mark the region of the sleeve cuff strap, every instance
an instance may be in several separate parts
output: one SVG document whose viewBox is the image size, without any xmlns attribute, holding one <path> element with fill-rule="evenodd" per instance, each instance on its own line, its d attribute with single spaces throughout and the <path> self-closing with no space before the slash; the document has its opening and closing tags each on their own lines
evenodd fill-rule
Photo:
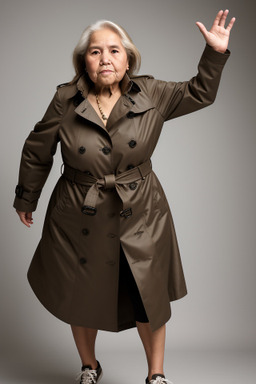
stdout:
<svg viewBox="0 0 256 384">
<path fill-rule="evenodd" d="M 33 202 L 34 200 L 38 200 L 40 196 L 41 192 L 42 191 L 33 192 L 29 192 L 25 191 L 21 185 L 17 185 L 15 189 L 15 193 L 17 198 L 27 200 L 29 202 Z"/>
<path fill-rule="evenodd" d="M 40 197 L 41 191 L 33 192 L 29 192 L 25 191 L 21 185 L 17 185 L 15 189 L 15 193 L 16 195 L 13 206 L 18 210 L 26 212 L 30 212 L 35 211 L 39 197 Z"/>
</svg>

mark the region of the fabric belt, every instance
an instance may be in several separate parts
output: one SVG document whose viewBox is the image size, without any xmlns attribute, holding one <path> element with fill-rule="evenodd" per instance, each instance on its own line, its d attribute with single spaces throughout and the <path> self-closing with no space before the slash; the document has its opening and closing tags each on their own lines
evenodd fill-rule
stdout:
<svg viewBox="0 0 256 384">
<path fill-rule="evenodd" d="M 132 208 L 130 200 L 130 195 L 123 186 L 126 184 L 134 183 L 139 180 L 144 180 L 148 174 L 152 171 L 152 165 L 150 159 L 140 165 L 117 175 L 113 174 L 104 175 L 102 178 L 97 178 L 87 173 L 78 170 L 71 167 L 66 164 L 64 164 L 63 176 L 74 184 L 80 184 L 89 187 L 89 189 L 85 197 L 84 204 L 81 210 L 86 215 L 94 216 L 97 212 L 96 205 L 100 189 L 106 190 L 115 188 L 123 204 L 123 209 L 120 213 L 121 216 L 126 218 L 132 215 Z"/>
</svg>

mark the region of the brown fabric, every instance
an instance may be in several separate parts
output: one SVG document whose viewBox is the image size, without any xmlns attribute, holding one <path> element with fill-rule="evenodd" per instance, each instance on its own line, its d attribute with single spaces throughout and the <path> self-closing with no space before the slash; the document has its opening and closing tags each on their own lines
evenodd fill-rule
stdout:
<svg viewBox="0 0 256 384">
<path fill-rule="evenodd" d="M 92 175 L 94 185 L 88 186 L 60 177 L 52 194 L 47 211 L 42 235 L 28 271 L 28 279 L 35 293 L 48 310 L 67 323 L 112 331 L 118 331 L 135 326 L 133 309 L 126 296 L 122 297 L 122 311 L 118 294 L 120 242 L 123 249 L 137 286 L 152 329 L 157 329 L 171 317 L 170 301 L 181 298 L 187 293 L 175 231 L 169 206 L 161 186 L 154 172 L 149 172 L 146 177 L 133 181 L 128 180 L 120 185 L 116 182 L 126 171 L 150 160 L 165 121 L 200 109 L 212 103 L 216 95 L 223 67 L 229 55 L 215 52 L 207 45 L 198 66 L 198 74 L 189 81 L 183 82 L 159 81 L 150 76 L 140 76 L 129 79 L 127 74 L 122 82 L 122 95 L 114 107 L 105 126 L 87 99 L 89 87 L 84 77 L 80 78 L 77 84 L 60 86 L 57 91 L 42 120 L 38 123 L 28 137 L 23 148 L 19 177 L 19 185 L 26 193 L 15 198 L 14 207 L 19 210 L 29 212 L 36 209 L 37 201 L 51 168 L 57 145 L 60 141 L 63 161 L 67 166 L 85 174 Z M 97 189 L 96 200 L 97 213 L 93 215 L 84 214 L 82 210 L 91 189 Z M 124 204 L 127 209 L 132 208 L 132 215 L 120 215 Z M 168 154 L 166 154 L 166 177 L 171 178 L 168 169 Z M 98 180 L 108 188 L 96 188 Z"/>
<path fill-rule="evenodd" d="M 124 191 L 123 186 L 129 183 L 134 183 L 141 179 L 141 180 L 145 180 L 145 178 L 152 170 L 151 160 L 147 160 L 147 161 L 143 163 L 116 176 L 112 173 L 113 174 L 105 175 L 99 179 L 91 175 L 72 168 L 65 164 L 63 175 L 65 177 L 73 183 L 76 184 L 80 184 L 89 187 L 88 191 L 86 194 L 83 206 L 85 215 L 86 214 L 92 215 L 96 214 L 96 205 L 100 190 L 100 188 L 105 190 L 115 188 L 122 202 L 123 211 L 131 211 L 132 215 L 132 206 L 131 202 Z M 87 206 L 87 212 L 85 211 Z"/>
</svg>

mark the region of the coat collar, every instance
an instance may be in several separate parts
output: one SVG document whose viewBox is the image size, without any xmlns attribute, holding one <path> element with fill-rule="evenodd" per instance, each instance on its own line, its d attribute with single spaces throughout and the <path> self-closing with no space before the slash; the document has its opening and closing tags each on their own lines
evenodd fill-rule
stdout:
<svg viewBox="0 0 256 384">
<path fill-rule="evenodd" d="M 131 80 L 127 73 L 126 73 L 120 84 L 121 88 L 121 93 L 124 94 L 128 93 L 132 90 L 136 92 L 140 92 L 141 90 L 139 86 L 135 82 Z M 78 80 L 76 85 L 77 89 L 81 93 L 84 98 L 87 98 L 90 88 L 90 84 L 86 76 L 82 75 Z"/>
<path fill-rule="evenodd" d="M 87 80 L 85 76 L 80 77 L 77 83 L 75 89 L 72 85 L 72 91 L 70 88 L 69 97 L 70 98 L 74 97 L 79 91 L 84 99 L 77 107 L 75 110 L 76 113 L 82 117 L 96 124 L 102 128 L 109 134 L 113 127 L 115 123 L 129 113 L 130 113 L 130 117 L 136 114 L 142 113 L 148 110 L 153 108 L 153 104 L 145 92 L 141 91 L 141 89 L 135 81 L 131 80 L 127 73 L 123 78 L 120 85 L 121 87 L 122 95 L 114 107 L 111 113 L 106 128 L 105 126 L 92 106 L 89 102 L 87 98 L 90 89 L 90 85 Z"/>
<path fill-rule="evenodd" d="M 78 92 L 80 92 L 85 99 L 88 95 L 90 87 L 90 85 L 85 75 L 83 75 L 78 79 L 77 83 L 72 83 L 74 84 L 67 83 L 59 85 L 58 88 L 61 87 L 65 86 L 65 92 L 68 99 L 70 99 L 74 97 L 77 93 Z M 128 93 L 131 91 L 137 92 L 135 93 L 141 92 L 141 90 L 138 84 L 132 80 L 130 78 L 127 72 L 121 82 L 121 88 L 122 94 Z"/>
</svg>

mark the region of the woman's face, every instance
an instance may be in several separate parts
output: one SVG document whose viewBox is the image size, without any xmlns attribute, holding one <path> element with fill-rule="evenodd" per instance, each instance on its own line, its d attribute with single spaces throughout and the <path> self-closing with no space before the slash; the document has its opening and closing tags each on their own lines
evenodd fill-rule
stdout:
<svg viewBox="0 0 256 384">
<path fill-rule="evenodd" d="M 121 42 L 120 36 L 110 29 L 106 28 L 95 32 L 92 34 L 88 48 L 85 57 L 85 62 L 87 73 L 94 84 L 99 87 L 106 87 L 118 84 L 122 79 L 128 69 L 128 60 L 126 51 Z"/>
</svg>

